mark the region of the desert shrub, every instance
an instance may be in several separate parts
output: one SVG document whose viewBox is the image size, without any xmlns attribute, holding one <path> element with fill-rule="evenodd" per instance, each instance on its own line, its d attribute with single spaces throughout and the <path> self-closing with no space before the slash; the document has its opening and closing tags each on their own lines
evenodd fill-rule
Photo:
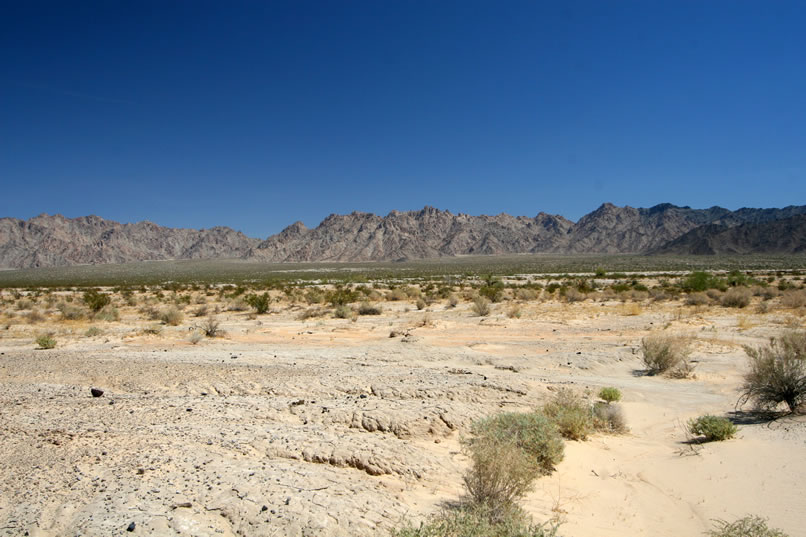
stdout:
<svg viewBox="0 0 806 537">
<path fill-rule="evenodd" d="M 763 300 L 769 300 L 778 297 L 780 294 L 778 290 L 774 287 L 768 286 L 766 287 L 760 287 L 761 291 L 759 296 L 761 296 Z"/>
<path fill-rule="evenodd" d="M 454 308 L 458 305 L 459 299 L 457 295 L 453 293 L 449 295 L 448 300 L 448 305 L 450 308 Z"/>
<path fill-rule="evenodd" d="M 790 412 L 796 411 L 806 400 L 806 332 L 789 332 L 778 339 L 772 338 L 768 345 L 756 348 L 745 345 L 745 351 L 749 357 L 749 370 L 745 375 L 740 402 L 753 401 L 758 408 L 773 410 L 781 403 L 786 403 Z"/>
<path fill-rule="evenodd" d="M 788 537 L 786 533 L 777 529 L 769 528 L 765 519 L 758 516 L 749 515 L 730 523 L 722 520 L 718 520 L 714 521 L 715 528 L 708 532 L 708 537 Z"/>
<path fill-rule="evenodd" d="M 321 307 L 310 307 L 301 312 L 297 318 L 300 320 L 308 320 L 306 319 L 321 317 L 329 313 L 329 310 Z"/>
<path fill-rule="evenodd" d="M 309 305 L 322 303 L 324 300 L 324 293 L 317 288 L 311 288 L 306 292 L 304 296 L 305 300 Z"/>
<path fill-rule="evenodd" d="M 704 436 L 707 441 L 721 441 L 733 438 L 738 430 L 736 426 L 727 418 L 710 415 L 705 415 L 690 419 L 687 424 L 688 431 L 693 435 L 698 436 Z"/>
<path fill-rule="evenodd" d="M 566 290 L 565 299 L 570 303 L 584 301 L 587 297 L 586 295 L 575 288 L 571 287 Z"/>
<path fill-rule="evenodd" d="M 622 410 L 618 405 L 613 405 L 606 403 L 598 402 L 593 405 L 591 410 L 592 414 L 592 426 L 594 430 L 604 432 L 616 434 L 623 434 L 628 430 Z"/>
<path fill-rule="evenodd" d="M 694 306 L 700 306 L 708 304 L 710 301 L 709 297 L 705 293 L 699 292 L 693 292 L 695 293 L 688 294 L 686 298 L 686 304 Z"/>
<path fill-rule="evenodd" d="M 557 533 L 557 526 L 539 525 L 533 524 L 528 516 L 519 508 L 504 509 L 473 505 L 466 505 L 456 509 L 444 510 L 417 526 L 409 524 L 400 529 L 393 529 L 390 537 L 554 537 Z"/>
<path fill-rule="evenodd" d="M 205 336 L 201 333 L 197 331 L 193 331 L 190 335 L 189 338 L 189 342 L 194 345 L 198 344 L 204 337 Z"/>
<path fill-rule="evenodd" d="M 85 337 L 95 337 L 103 334 L 103 330 L 98 327 L 92 326 L 91 326 L 84 333 Z"/>
<path fill-rule="evenodd" d="M 40 311 L 34 309 L 30 310 L 32 311 L 27 312 L 24 316 L 27 322 L 32 324 L 43 321 L 45 318 Z"/>
<path fill-rule="evenodd" d="M 178 326 L 182 322 L 184 318 L 184 314 L 175 307 L 169 307 L 161 312 L 160 319 L 163 323 L 173 326 Z"/>
<path fill-rule="evenodd" d="M 194 317 L 204 317 L 208 315 L 209 311 L 208 306 L 206 305 L 202 305 L 193 312 Z"/>
<path fill-rule="evenodd" d="M 503 282 L 497 281 L 487 285 L 482 286 L 479 290 L 479 294 L 484 297 L 495 303 L 500 302 L 504 297 L 504 292 L 505 290 Z"/>
<path fill-rule="evenodd" d="M 522 313 L 521 310 L 520 306 L 516 304 L 511 305 L 507 310 L 507 317 L 511 319 L 518 318 L 520 318 Z"/>
<path fill-rule="evenodd" d="M 592 431 L 593 426 L 590 405 L 571 390 L 566 388 L 561 388 L 550 401 L 543 406 L 543 412 L 557 427 L 560 433 L 564 438 L 572 440 L 585 440 Z"/>
<path fill-rule="evenodd" d="M 342 306 L 359 301 L 360 295 L 357 291 L 347 288 L 338 288 L 327 293 L 326 299 L 333 307 Z"/>
<path fill-rule="evenodd" d="M 707 296 L 713 301 L 721 302 L 723 294 L 722 290 L 716 289 L 708 289 L 706 292 L 706 296 Z"/>
<path fill-rule="evenodd" d="M 723 307 L 744 308 L 749 305 L 751 300 L 751 293 L 749 289 L 742 287 L 735 287 L 730 289 L 722 296 L 721 303 Z"/>
<path fill-rule="evenodd" d="M 220 328 L 220 324 L 219 320 L 212 316 L 209 316 L 200 327 L 205 336 L 213 338 L 219 336 L 221 331 Z"/>
<path fill-rule="evenodd" d="M 646 367 L 647 374 L 651 375 L 664 374 L 674 377 L 686 377 L 691 371 L 691 366 L 687 359 L 691 351 L 688 338 L 662 334 L 648 336 L 642 339 L 642 359 Z"/>
<path fill-rule="evenodd" d="M 108 294 L 100 292 L 96 289 L 89 289 L 83 293 L 83 301 L 92 312 L 97 312 L 99 311 L 111 303 L 111 298 Z"/>
<path fill-rule="evenodd" d="M 255 308 L 257 314 L 264 314 L 268 312 L 271 299 L 268 293 L 269 292 L 265 292 L 261 295 L 255 294 L 251 294 L 247 296 L 245 300 L 251 307 Z"/>
<path fill-rule="evenodd" d="M 564 445 L 556 427 L 547 417 L 539 413 L 503 413 L 474 422 L 471 429 L 472 437 L 461 440 L 470 458 L 471 466 L 464 477 L 464 483 L 473 504 L 493 508 L 508 508 L 531 489 L 533 482 L 539 475 L 548 475 L 563 458 Z"/>
<path fill-rule="evenodd" d="M 353 314 L 353 310 L 348 304 L 343 304 L 336 307 L 334 311 L 334 317 L 340 319 L 346 319 L 351 318 Z"/>
<path fill-rule="evenodd" d="M 163 330 L 163 326 L 156 324 L 150 325 L 142 329 L 143 334 L 148 335 L 158 335 L 162 334 Z"/>
<path fill-rule="evenodd" d="M 715 289 L 724 290 L 728 287 L 726 281 L 707 272 L 697 271 L 699 272 L 694 272 L 685 277 L 680 283 L 680 288 L 687 292 L 701 292 L 710 289 Z"/>
<path fill-rule="evenodd" d="M 359 305 L 358 314 L 361 315 L 379 315 L 382 313 L 382 309 L 380 306 L 369 304 L 368 302 L 364 302 Z"/>
<path fill-rule="evenodd" d="M 418 310 L 422 310 L 426 307 L 426 303 L 424 299 L 422 298 L 418 298 L 415 305 Z"/>
<path fill-rule="evenodd" d="M 806 303 L 806 292 L 799 290 L 786 290 L 781 296 L 780 302 L 782 306 L 793 309 L 803 307 Z"/>
<path fill-rule="evenodd" d="M 229 311 L 241 312 L 249 309 L 248 303 L 242 298 L 237 298 L 229 302 L 227 309 Z"/>
<path fill-rule="evenodd" d="M 525 301 L 529 301 L 536 300 L 539 296 L 539 290 L 534 289 L 530 288 L 520 288 L 515 291 L 515 298 L 519 300 Z"/>
<path fill-rule="evenodd" d="M 87 313 L 85 309 L 79 306 L 65 302 L 62 302 L 57 305 L 57 308 L 62 315 L 62 319 L 67 320 L 78 320 L 86 318 Z"/>
<path fill-rule="evenodd" d="M 52 349 L 56 347 L 57 343 L 52 333 L 46 333 L 38 336 L 35 341 L 40 349 Z"/>
<path fill-rule="evenodd" d="M 490 300 L 482 296 L 477 296 L 473 301 L 472 310 L 476 315 L 484 317 L 490 314 L 491 310 L 490 304 Z"/>
<path fill-rule="evenodd" d="M 118 321 L 120 317 L 119 311 L 115 307 L 107 306 L 102 309 L 103 310 L 98 311 L 93 315 L 93 319 L 103 321 Z"/>
<path fill-rule="evenodd" d="M 616 402 L 620 400 L 622 395 L 620 391 L 614 387 L 605 387 L 600 390 L 598 395 L 600 399 L 601 399 L 607 403 Z"/>
<path fill-rule="evenodd" d="M 389 301 L 396 301 L 405 300 L 409 297 L 404 290 L 400 288 L 396 288 L 389 291 L 386 295 L 386 299 Z"/>
<path fill-rule="evenodd" d="M 34 307 L 34 303 L 32 300 L 28 299 L 19 299 L 16 303 L 16 308 L 21 311 L 30 309 Z"/>
</svg>

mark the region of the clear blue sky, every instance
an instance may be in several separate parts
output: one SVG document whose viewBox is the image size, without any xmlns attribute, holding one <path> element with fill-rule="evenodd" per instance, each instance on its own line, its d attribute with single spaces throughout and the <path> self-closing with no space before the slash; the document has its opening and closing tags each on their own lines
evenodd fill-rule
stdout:
<svg viewBox="0 0 806 537">
<path fill-rule="evenodd" d="M 806 1 L 625 1 L 322 1 L 42 1 L 4 0 L 0 7 L 0 216 L 27 218 L 43 212 L 77 216 L 93 214 L 125 222 L 147 219 L 167 226 L 194 227 L 229 226 L 262 238 L 299 219 L 312 227 L 331 212 L 410 210 L 429 205 L 459 213 L 535 215 L 542 210 L 576 219 L 605 201 L 642 207 L 667 202 L 696 207 L 767 207 L 806 203 Z"/>
</svg>

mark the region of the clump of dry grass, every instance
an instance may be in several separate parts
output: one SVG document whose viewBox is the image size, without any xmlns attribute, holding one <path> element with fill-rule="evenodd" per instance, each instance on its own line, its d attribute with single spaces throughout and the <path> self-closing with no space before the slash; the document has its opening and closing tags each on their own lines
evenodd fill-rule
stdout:
<svg viewBox="0 0 806 537">
<path fill-rule="evenodd" d="M 728 290 L 721 298 L 721 304 L 724 307 L 739 308 L 745 308 L 750 304 L 751 298 L 751 291 L 745 287 L 736 287 Z"/>
<path fill-rule="evenodd" d="M 477 315 L 483 317 L 489 315 L 491 311 L 490 300 L 482 296 L 478 296 L 474 298 L 472 306 L 472 311 Z"/>
<path fill-rule="evenodd" d="M 684 336 L 664 334 L 655 334 L 643 338 L 641 343 L 642 359 L 646 367 L 647 374 L 652 375 L 662 374 L 674 378 L 687 378 L 694 369 L 688 359 L 691 352 L 690 339 Z"/>
</svg>

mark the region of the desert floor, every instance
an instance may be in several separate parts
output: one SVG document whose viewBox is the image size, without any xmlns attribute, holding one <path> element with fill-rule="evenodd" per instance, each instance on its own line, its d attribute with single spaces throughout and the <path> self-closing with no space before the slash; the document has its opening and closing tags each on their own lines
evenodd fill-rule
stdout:
<svg viewBox="0 0 806 537">
<path fill-rule="evenodd" d="M 165 326 L 160 334 L 146 334 L 133 308 L 115 322 L 64 321 L 16 322 L 0 328 L 0 535 L 60 536 L 165 535 L 224 536 L 383 535 L 406 520 L 417 521 L 462 496 L 462 475 L 467 463 L 458 441 L 474 419 L 501 411 L 534 409 L 561 386 L 596 392 L 603 386 L 619 387 L 630 433 L 617 436 L 597 434 L 585 442 L 567 442 L 564 460 L 553 475 L 541 478 L 522 505 L 538 521 L 561 520 L 561 536 L 703 536 L 715 518 L 729 520 L 758 513 L 793 537 L 806 536 L 806 507 L 802 486 L 806 479 L 806 420 L 794 417 L 762 422 L 749 413 L 733 414 L 746 358 L 742 345 L 759 344 L 788 328 L 804 326 L 802 312 L 686 306 L 680 301 L 632 304 L 586 301 L 574 303 L 532 301 L 521 305 L 521 318 L 508 318 L 505 305 L 494 305 L 491 316 L 475 317 L 466 301 L 453 308 L 437 303 L 420 312 L 409 302 L 384 303 L 380 317 L 297 319 L 302 308 L 272 304 L 273 312 L 252 318 L 245 312 L 221 312 L 224 336 L 191 344 L 188 334 L 200 320 L 189 316 L 178 326 Z M 642 376 L 640 338 L 659 331 L 692 336 L 696 378 L 684 380 Z M 741 424 L 737 439 L 701 444 L 686 443 L 685 420 L 707 413 L 732 416 Z M 59 343 L 53 350 L 37 350 L 33 338 L 48 327 Z M 89 325 L 102 328 L 100 336 L 84 336 Z M 92 398 L 90 387 L 104 389 L 103 397 Z"/>
</svg>

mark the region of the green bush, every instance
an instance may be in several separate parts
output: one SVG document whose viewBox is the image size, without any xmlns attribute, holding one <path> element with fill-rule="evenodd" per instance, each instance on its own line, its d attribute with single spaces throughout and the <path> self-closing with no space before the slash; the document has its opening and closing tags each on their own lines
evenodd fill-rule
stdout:
<svg viewBox="0 0 806 537">
<path fill-rule="evenodd" d="M 35 341 L 40 349 L 51 349 L 55 348 L 57 343 L 55 339 L 52 334 L 48 333 L 49 334 L 42 334 L 37 337 Z"/>
<path fill-rule="evenodd" d="M 601 399 L 607 403 L 616 402 L 620 400 L 622 395 L 620 391 L 614 387 L 605 387 L 600 390 L 598 395 L 600 399 Z"/>
<path fill-rule="evenodd" d="M 341 319 L 347 319 L 352 317 L 353 313 L 352 309 L 349 305 L 343 304 L 336 307 L 334 311 L 334 317 Z"/>
<path fill-rule="evenodd" d="M 91 311 L 95 312 L 99 311 L 111 303 L 111 299 L 109 295 L 101 292 L 95 289 L 88 289 L 83 295 L 83 301 Z"/>
<path fill-rule="evenodd" d="M 246 297 L 246 301 L 251 307 L 255 308 L 257 314 L 264 314 L 268 312 L 271 299 L 267 291 L 261 295 L 255 294 L 251 294 Z"/>
<path fill-rule="evenodd" d="M 560 433 L 564 438 L 572 440 L 585 440 L 593 429 L 592 415 L 590 405 L 570 389 L 561 388 L 550 401 L 543 406 L 543 412 L 557 427 Z"/>
<path fill-rule="evenodd" d="M 84 333 L 85 337 L 95 337 L 103 334 L 103 330 L 97 327 L 93 326 L 91 326 Z"/>
<path fill-rule="evenodd" d="M 711 537 L 789 537 L 786 533 L 778 529 L 768 528 L 766 520 L 758 516 L 749 515 L 730 523 L 722 520 L 716 520 L 715 523 L 716 528 L 709 531 L 708 534 Z"/>
<path fill-rule="evenodd" d="M 791 332 L 785 334 L 779 339 L 772 338 L 767 346 L 755 348 L 746 345 L 745 350 L 749 357 L 749 370 L 745 375 L 742 390 L 742 403 L 752 400 L 761 409 L 774 410 L 782 402 L 786 403 L 790 412 L 794 412 L 806 402 L 806 332 Z"/>
<path fill-rule="evenodd" d="M 687 426 L 690 433 L 696 436 L 704 436 L 707 441 L 721 441 L 733 438 L 738 430 L 736 426 L 729 420 L 725 418 L 711 415 L 704 415 L 694 419 L 689 420 Z"/>
<path fill-rule="evenodd" d="M 727 287 L 727 282 L 726 281 L 707 272 L 698 271 L 690 274 L 681 281 L 680 286 L 685 292 L 701 292 L 710 289 L 718 289 L 724 291 Z"/>
<path fill-rule="evenodd" d="M 557 526 L 535 525 L 530 520 L 520 509 L 507 509 L 503 510 L 482 506 L 464 506 L 458 509 L 445 510 L 434 516 L 418 526 L 406 525 L 401 529 L 392 529 L 391 537 L 556 537 Z"/>
<path fill-rule="evenodd" d="M 474 422 L 471 431 L 472 437 L 462 440 L 471 460 L 471 466 L 464 477 L 464 482 L 473 504 L 493 508 L 508 508 L 531 489 L 533 481 L 539 476 L 549 474 L 563 458 L 564 445 L 556 427 L 546 416 L 538 413 L 503 413 Z"/>
<path fill-rule="evenodd" d="M 650 375 L 665 374 L 676 378 L 685 377 L 690 374 L 692 367 L 688 361 L 688 357 L 691 351 L 688 338 L 662 334 L 648 336 L 642 339 L 642 359 L 646 367 L 646 371 Z"/>
</svg>

